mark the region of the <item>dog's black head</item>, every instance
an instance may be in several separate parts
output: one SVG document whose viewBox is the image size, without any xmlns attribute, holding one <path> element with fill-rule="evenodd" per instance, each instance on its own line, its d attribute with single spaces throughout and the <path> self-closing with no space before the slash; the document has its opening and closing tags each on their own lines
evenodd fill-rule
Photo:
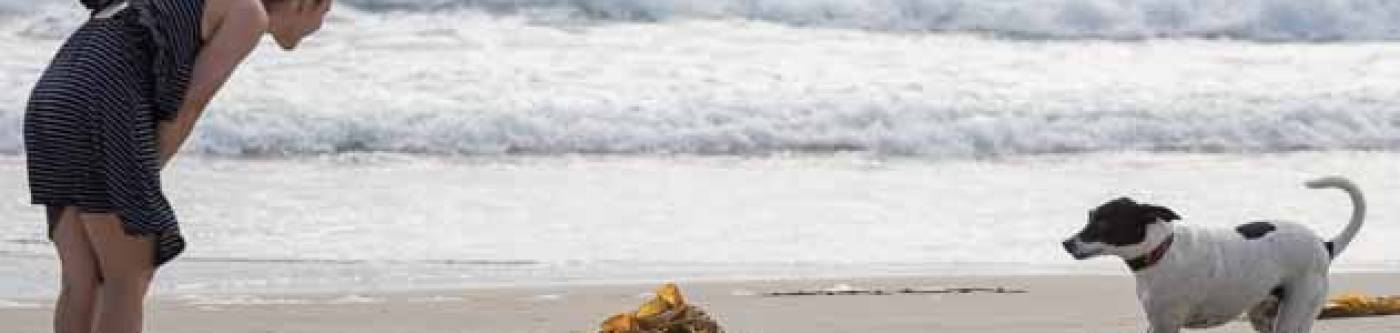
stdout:
<svg viewBox="0 0 1400 333">
<path fill-rule="evenodd" d="M 1090 211 L 1087 225 L 1073 237 L 1063 243 L 1065 249 L 1077 259 L 1083 259 L 1107 253 L 1123 256 L 1131 255 L 1137 250 L 1128 248 L 1140 245 L 1147 239 L 1149 229 L 1153 224 L 1178 220 L 1181 218 L 1170 209 L 1154 205 L 1138 203 L 1126 197 L 1107 202 Z"/>
</svg>

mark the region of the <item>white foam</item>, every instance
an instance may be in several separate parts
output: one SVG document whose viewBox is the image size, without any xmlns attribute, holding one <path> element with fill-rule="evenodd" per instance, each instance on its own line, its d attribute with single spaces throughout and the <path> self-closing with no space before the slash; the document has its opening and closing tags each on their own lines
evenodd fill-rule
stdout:
<svg viewBox="0 0 1400 333">
<path fill-rule="evenodd" d="M 251 295 L 205 295 L 189 294 L 180 296 L 179 299 L 189 305 L 206 306 L 229 305 L 297 305 L 312 304 L 310 300 L 300 299 L 271 297 L 267 297 Z"/>
<path fill-rule="evenodd" d="M 419 303 L 439 303 L 460 302 L 466 299 L 462 297 L 448 296 L 434 295 L 436 296 L 424 297 L 418 297 L 410 298 L 406 301 L 412 302 Z"/>
<path fill-rule="evenodd" d="M 348 295 L 325 301 L 325 304 L 359 304 L 380 303 L 384 300 L 377 298 L 358 295 Z"/>
<path fill-rule="evenodd" d="M 42 305 L 36 303 L 13 301 L 0 299 L 0 309 L 36 309 L 42 307 Z"/>
<path fill-rule="evenodd" d="M 585 153 L 650 154 L 761 154 L 792 151 L 863 151 L 886 155 L 981 156 L 1109 151 L 1265 152 L 1344 149 L 1391 150 L 1400 148 L 1400 102 L 1400 45 L 1370 43 L 1284 44 L 1192 40 L 1028 42 L 955 35 L 925 35 L 808 28 L 728 20 L 676 21 L 663 24 L 622 23 L 572 28 L 536 25 L 518 17 L 497 18 L 468 12 L 374 13 L 343 9 L 322 33 L 291 55 L 265 46 L 243 66 L 206 115 L 189 149 L 217 155 L 291 155 L 375 151 L 439 154 L 562 154 Z M 0 101 L 0 152 L 15 154 L 21 149 L 19 125 L 25 97 L 59 41 L 0 35 Z"/>
<path fill-rule="evenodd" d="M 845 283 L 840 283 L 827 288 L 821 289 L 821 291 L 828 292 L 849 292 L 854 291 L 869 290 L 865 288 L 857 288 Z"/>
<path fill-rule="evenodd" d="M 539 295 L 535 295 L 528 298 L 528 300 L 538 302 L 555 302 L 563 299 L 565 296 L 558 294 L 541 294 Z"/>
</svg>

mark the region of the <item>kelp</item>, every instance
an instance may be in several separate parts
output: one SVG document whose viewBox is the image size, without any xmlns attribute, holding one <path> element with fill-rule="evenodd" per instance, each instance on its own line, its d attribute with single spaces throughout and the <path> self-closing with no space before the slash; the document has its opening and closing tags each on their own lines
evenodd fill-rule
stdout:
<svg viewBox="0 0 1400 333">
<path fill-rule="evenodd" d="M 599 333 L 720 333 L 724 332 L 718 323 L 700 308 L 686 303 L 678 287 L 674 284 L 668 283 L 658 288 L 654 296 L 645 302 L 635 311 L 614 315 L 603 322 Z"/>
</svg>

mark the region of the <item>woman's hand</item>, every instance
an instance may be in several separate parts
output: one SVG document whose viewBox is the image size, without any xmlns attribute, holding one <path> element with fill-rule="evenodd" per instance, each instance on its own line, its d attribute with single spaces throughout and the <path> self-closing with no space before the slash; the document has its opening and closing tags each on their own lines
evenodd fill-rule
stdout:
<svg viewBox="0 0 1400 333">
<path fill-rule="evenodd" d="M 203 22 L 205 42 L 196 59 L 192 72 L 192 76 L 181 107 L 173 121 L 159 123 L 157 143 L 158 154 L 161 168 L 165 166 L 186 140 L 204 109 L 236 68 L 258 44 L 259 40 L 268 28 L 268 17 L 260 0 L 210 0 Z"/>
</svg>

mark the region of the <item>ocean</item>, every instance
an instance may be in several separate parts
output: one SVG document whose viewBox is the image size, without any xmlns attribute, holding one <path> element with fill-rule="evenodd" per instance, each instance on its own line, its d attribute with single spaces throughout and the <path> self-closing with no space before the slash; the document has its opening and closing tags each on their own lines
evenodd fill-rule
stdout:
<svg viewBox="0 0 1400 333">
<path fill-rule="evenodd" d="M 323 30 L 289 54 L 266 43 L 242 66 L 212 105 L 176 165 L 166 173 L 166 187 L 192 245 L 186 255 L 160 273 L 157 294 L 371 291 L 636 281 L 951 274 L 1126 274 L 1112 259 L 1073 262 L 1057 244 L 1084 223 L 1085 210 L 1123 194 L 1175 208 L 1188 223 L 1226 227 L 1256 219 L 1298 219 L 1328 237 L 1342 228 L 1350 208 L 1342 194 L 1302 189 L 1301 181 L 1331 173 L 1354 177 L 1373 201 L 1370 223 L 1337 265 L 1343 271 L 1400 271 L 1400 258 L 1384 244 L 1400 234 L 1387 207 L 1400 185 L 1400 2 L 1376 0 L 514 0 L 341 0 Z M 77 1 L 0 1 L 0 199 L 0 297 L 53 296 L 57 266 L 37 208 L 27 205 L 21 127 L 26 95 L 64 37 L 85 20 Z"/>
</svg>

